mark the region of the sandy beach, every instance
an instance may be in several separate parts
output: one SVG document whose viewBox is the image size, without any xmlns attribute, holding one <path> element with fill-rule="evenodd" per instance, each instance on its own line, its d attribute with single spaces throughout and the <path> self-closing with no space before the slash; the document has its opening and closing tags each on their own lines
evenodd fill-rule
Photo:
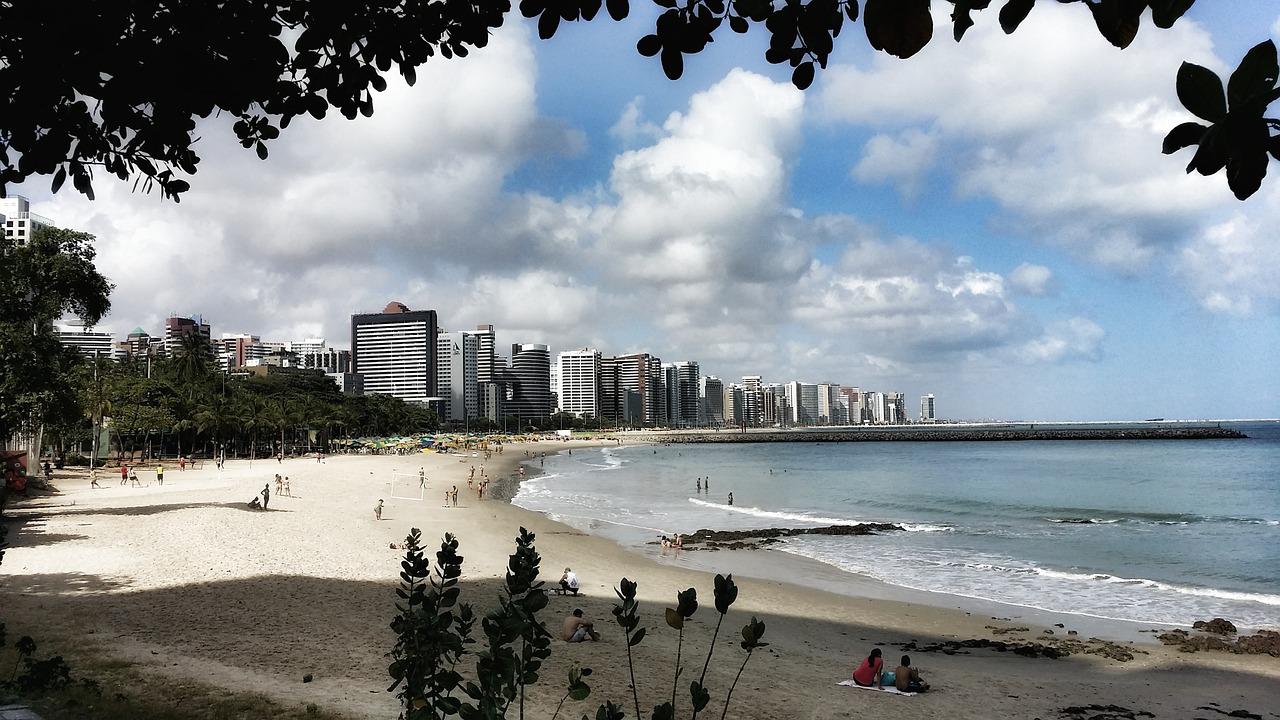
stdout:
<svg viewBox="0 0 1280 720">
<path fill-rule="evenodd" d="M 581 607 L 605 635 L 602 643 L 555 644 L 552 660 L 532 694 L 533 717 L 549 717 L 563 693 L 566 671 L 576 663 L 594 668 L 592 698 L 566 709 L 571 718 L 593 713 L 599 701 L 629 701 L 624 643 L 612 619 L 613 587 L 623 575 L 638 582 L 646 641 L 635 650 L 642 709 L 670 698 L 676 634 L 661 619 L 679 589 L 697 587 L 703 606 L 686 632 L 685 652 L 701 664 L 714 624 L 711 574 L 677 563 L 661 562 L 495 499 L 478 500 L 465 481 L 472 467 L 494 479 L 509 478 L 533 454 L 590 446 L 591 442 L 515 444 L 489 460 L 456 455 L 362 456 L 229 462 L 221 472 L 207 462 L 199 471 L 166 465 L 165 484 L 157 485 L 150 467 L 139 470 L 147 487 L 122 487 L 114 467 L 101 472 L 102 489 L 92 489 L 84 472 L 55 475 L 56 495 L 12 502 L 6 514 L 10 547 L 0 568 L 0 596 L 10 633 L 41 636 L 48 650 L 133 664 L 155 683 L 176 679 L 265 694 L 285 705 L 313 704 L 352 718 L 395 718 L 399 710 L 385 671 L 400 551 L 389 548 L 417 526 L 434 547 L 446 531 L 460 536 L 465 600 L 482 609 L 492 605 L 515 534 L 522 525 L 535 532 L 547 582 L 571 565 L 581 579 L 585 598 L 553 597 L 544 617 L 553 629 L 573 607 Z M 767 623 L 767 648 L 752 659 L 734 696 L 731 718 L 920 717 L 924 718 L 1057 717 L 1068 706 L 1117 705 L 1167 718 L 1206 717 L 1206 706 L 1273 717 L 1280 692 L 1280 658 L 1209 653 L 1184 654 L 1154 643 L 1138 643 L 1134 659 L 1126 662 L 1078 652 L 1057 661 L 975 649 L 967 654 L 909 651 L 935 689 L 915 698 L 839 687 L 857 661 L 877 644 L 895 665 L 901 643 L 977 639 L 1044 641 L 1080 626 L 1069 614 L 1056 618 L 1063 628 L 998 620 L 988 615 L 879 598 L 853 597 L 774 580 L 737 577 L 741 593 L 723 628 L 708 681 L 715 716 L 740 661 L 737 630 L 754 615 Z M 418 468 L 428 476 L 423 500 L 392 497 L 390 479 L 402 472 L 395 495 L 416 495 Z M 272 495 L 267 512 L 250 510 L 245 503 L 269 481 Z M 292 496 L 279 497 L 272 479 L 277 472 L 290 477 Z M 443 506 L 444 491 L 459 487 L 459 507 Z M 687 674 L 676 697 L 687 711 Z M 379 498 L 387 502 L 380 522 L 372 511 Z"/>
</svg>

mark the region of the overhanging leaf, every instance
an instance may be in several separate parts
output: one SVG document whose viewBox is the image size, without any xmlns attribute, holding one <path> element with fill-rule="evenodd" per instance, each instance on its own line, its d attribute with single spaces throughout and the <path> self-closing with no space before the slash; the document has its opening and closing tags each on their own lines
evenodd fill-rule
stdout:
<svg viewBox="0 0 1280 720">
<path fill-rule="evenodd" d="M 1185 108 L 1201 119 L 1214 123 L 1223 119 L 1227 111 L 1226 98 L 1220 78 L 1214 73 L 1206 68 L 1189 62 L 1184 62 L 1179 69 L 1177 77 L 1177 93 L 1180 101 Z"/>
<path fill-rule="evenodd" d="M 1260 111 L 1268 104 L 1262 99 L 1275 88 L 1280 69 L 1277 59 L 1277 49 L 1273 41 L 1268 40 L 1251 48 L 1229 79 L 1227 96 L 1231 110 L 1236 111 L 1253 102 L 1261 102 Z"/>
<path fill-rule="evenodd" d="M 868 38 L 874 48 L 903 59 L 911 57 L 928 44 L 933 35 L 933 21 L 929 9 L 929 0 L 867 0 L 863 13 L 863 20 Z"/>
</svg>

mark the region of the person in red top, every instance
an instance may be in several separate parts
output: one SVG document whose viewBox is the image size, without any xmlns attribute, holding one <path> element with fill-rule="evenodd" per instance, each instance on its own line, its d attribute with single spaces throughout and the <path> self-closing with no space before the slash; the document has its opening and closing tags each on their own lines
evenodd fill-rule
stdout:
<svg viewBox="0 0 1280 720">
<path fill-rule="evenodd" d="M 121 485 L 126 485 L 128 481 L 128 468 L 123 462 L 120 467 L 121 481 Z"/>
<path fill-rule="evenodd" d="M 882 654 L 880 648 L 875 648 L 870 653 L 858 666 L 853 672 L 852 678 L 857 685 L 865 687 L 883 687 L 883 665 Z"/>
</svg>

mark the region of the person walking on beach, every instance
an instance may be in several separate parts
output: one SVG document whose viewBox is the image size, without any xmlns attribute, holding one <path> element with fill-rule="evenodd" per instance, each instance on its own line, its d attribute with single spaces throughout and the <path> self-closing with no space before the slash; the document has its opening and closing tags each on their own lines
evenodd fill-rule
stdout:
<svg viewBox="0 0 1280 720">
<path fill-rule="evenodd" d="M 261 493 L 263 499 L 262 503 L 262 507 L 265 511 L 268 507 L 270 494 L 269 484 L 264 484 L 264 487 Z"/>
<path fill-rule="evenodd" d="M 734 503 L 734 497 L 732 492 L 731 491 L 728 495 L 728 505 L 732 506 Z"/>
<path fill-rule="evenodd" d="M 374 510 L 375 520 L 379 522 L 382 518 L 382 514 L 384 503 L 383 499 L 379 499 L 376 504 Z"/>
<path fill-rule="evenodd" d="M 164 468 L 162 464 L 157 466 L 156 471 L 156 477 L 158 485 L 163 486 L 164 474 Z"/>
<path fill-rule="evenodd" d="M 278 472 L 274 477 L 275 482 L 277 490 L 276 491 L 277 495 L 281 494 L 283 487 L 283 480 L 281 475 Z"/>
<path fill-rule="evenodd" d="M 458 503 L 458 489 L 456 485 L 453 485 L 451 493 L 451 499 L 453 507 L 457 507 Z"/>
<path fill-rule="evenodd" d="M 99 488 L 101 487 L 98 481 L 98 471 L 95 467 L 90 473 L 91 483 L 91 488 Z"/>
<path fill-rule="evenodd" d="M 284 480 L 283 494 L 291 497 L 291 492 L 289 478 L 286 476 Z"/>
<path fill-rule="evenodd" d="M 424 468 L 420 467 L 418 475 L 419 475 L 420 485 L 420 489 L 425 489 L 426 485 L 425 480 L 425 472 Z"/>
<path fill-rule="evenodd" d="M 128 468 L 126 464 L 122 463 L 120 467 L 121 482 L 121 486 L 127 485 L 128 481 Z"/>
</svg>

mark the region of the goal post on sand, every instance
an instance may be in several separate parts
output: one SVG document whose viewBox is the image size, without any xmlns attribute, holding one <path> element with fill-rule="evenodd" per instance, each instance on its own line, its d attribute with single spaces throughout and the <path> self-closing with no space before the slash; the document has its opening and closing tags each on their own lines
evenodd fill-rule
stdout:
<svg viewBox="0 0 1280 720">
<path fill-rule="evenodd" d="M 417 473 L 393 472 L 390 484 L 390 498 L 422 501 L 425 497 L 425 490 L 421 485 Z"/>
</svg>

